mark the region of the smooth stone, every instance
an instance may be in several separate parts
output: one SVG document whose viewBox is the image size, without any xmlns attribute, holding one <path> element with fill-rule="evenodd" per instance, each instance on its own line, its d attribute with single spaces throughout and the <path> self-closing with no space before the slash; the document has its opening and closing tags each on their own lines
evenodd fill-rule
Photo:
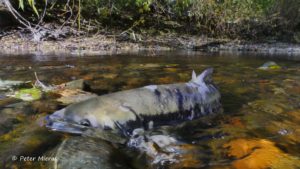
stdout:
<svg viewBox="0 0 300 169">
<path fill-rule="evenodd" d="M 70 137 L 62 142 L 59 146 L 50 152 L 45 155 L 50 156 L 55 158 L 56 160 L 47 162 L 47 166 L 51 169 L 60 169 L 78 168 L 100 169 L 98 168 L 105 169 L 126 169 L 130 168 L 127 162 L 126 156 L 121 153 L 110 144 L 102 140 L 97 139 L 93 139 L 85 137 Z"/>
<path fill-rule="evenodd" d="M 273 61 L 269 61 L 263 64 L 263 65 L 258 68 L 258 69 L 263 70 L 270 70 L 277 69 L 281 69 L 281 68 L 278 64 Z"/>
</svg>

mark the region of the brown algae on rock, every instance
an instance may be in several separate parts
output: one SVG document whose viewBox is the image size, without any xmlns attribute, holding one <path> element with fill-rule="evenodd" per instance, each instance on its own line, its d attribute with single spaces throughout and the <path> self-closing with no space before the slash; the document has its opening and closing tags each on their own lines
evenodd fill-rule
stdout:
<svg viewBox="0 0 300 169">
<path fill-rule="evenodd" d="M 266 169 L 270 168 L 275 169 L 285 169 L 287 168 L 292 169 L 296 169 L 300 167 L 300 161 L 298 158 L 285 153 L 283 151 L 276 147 L 274 143 L 268 140 L 262 139 L 238 139 L 230 141 L 229 143 L 224 144 L 223 148 L 228 148 L 228 156 L 237 158 L 232 162 L 232 166 L 237 169 Z"/>
</svg>

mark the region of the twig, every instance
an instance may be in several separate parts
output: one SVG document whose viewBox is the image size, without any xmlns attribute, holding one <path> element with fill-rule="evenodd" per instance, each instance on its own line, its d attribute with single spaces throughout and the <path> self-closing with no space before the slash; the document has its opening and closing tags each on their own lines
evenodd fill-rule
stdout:
<svg viewBox="0 0 300 169">
<path fill-rule="evenodd" d="M 31 23 L 19 14 L 14 8 L 11 4 L 9 0 L 4 0 L 5 5 L 14 17 L 24 26 L 30 30 L 32 30 Z"/>
<path fill-rule="evenodd" d="M 66 2 L 66 6 L 69 10 L 67 11 L 70 12 L 70 15 L 64 22 L 61 26 L 60 29 L 62 29 L 67 22 L 70 22 L 68 21 L 72 18 L 73 14 L 73 11 L 71 6 L 70 5 L 70 0 L 69 0 Z"/>
<path fill-rule="evenodd" d="M 49 91 L 54 89 L 55 88 L 51 86 L 47 86 L 44 84 L 39 80 L 36 72 L 34 72 L 35 78 L 36 78 L 36 82 L 34 84 L 35 88 L 36 87 L 42 88 L 43 91 Z"/>
<path fill-rule="evenodd" d="M 5 5 L 11 13 L 16 19 L 18 21 L 24 26 L 32 33 L 34 37 L 33 39 L 39 41 L 41 40 L 39 33 L 41 30 L 45 30 L 46 29 L 42 27 L 41 24 L 46 14 L 47 4 L 48 6 L 48 0 L 45 0 L 45 6 L 42 14 L 40 18 L 38 23 L 36 24 L 34 24 L 29 21 L 22 16 L 12 5 L 9 0 L 4 0 Z"/>
<path fill-rule="evenodd" d="M 37 26 L 39 26 L 42 22 L 46 14 L 46 10 L 48 5 L 48 0 L 45 0 L 45 4 L 44 9 L 39 21 L 36 26 L 35 28 L 37 28 Z"/>
</svg>

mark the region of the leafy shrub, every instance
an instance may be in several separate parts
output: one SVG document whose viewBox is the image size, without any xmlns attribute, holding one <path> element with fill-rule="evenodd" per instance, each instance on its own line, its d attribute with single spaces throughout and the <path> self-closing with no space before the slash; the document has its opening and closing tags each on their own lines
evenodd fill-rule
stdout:
<svg viewBox="0 0 300 169">
<path fill-rule="evenodd" d="M 65 19 L 70 17 L 74 23 L 76 19 L 82 22 L 84 20 L 92 20 L 100 26 L 105 27 L 118 27 L 122 29 L 135 29 L 135 32 L 141 29 L 155 28 L 155 30 L 166 29 L 180 31 L 189 31 L 189 33 L 206 34 L 222 37 L 231 37 L 254 38 L 260 36 L 277 36 L 286 33 L 290 30 L 300 29 L 300 0 L 74 0 L 70 1 L 62 0 L 60 1 L 54 1 L 49 5 L 48 12 L 46 19 L 49 18 L 57 19 L 57 14 Z M 24 4 L 30 5 L 32 11 L 38 15 L 44 5 L 44 1 L 26 0 L 18 0 L 21 9 L 24 9 Z"/>
</svg>

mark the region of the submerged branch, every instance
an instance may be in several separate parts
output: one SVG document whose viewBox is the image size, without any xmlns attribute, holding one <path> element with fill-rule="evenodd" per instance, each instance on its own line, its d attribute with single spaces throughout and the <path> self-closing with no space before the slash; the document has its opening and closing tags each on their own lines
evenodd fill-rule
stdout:
<svg viewBox="0 0 300 169">
<path fill-rule="evenodd" d="M 34 73 L 36 80 L 34 84 L 34 86 L 40 88 L 44 91 L 50 91 L 54 89 L 54 87 L 52 86 L 47 86 L 39 80 L 36 72 L 34 72 Z"/>
</svg>

